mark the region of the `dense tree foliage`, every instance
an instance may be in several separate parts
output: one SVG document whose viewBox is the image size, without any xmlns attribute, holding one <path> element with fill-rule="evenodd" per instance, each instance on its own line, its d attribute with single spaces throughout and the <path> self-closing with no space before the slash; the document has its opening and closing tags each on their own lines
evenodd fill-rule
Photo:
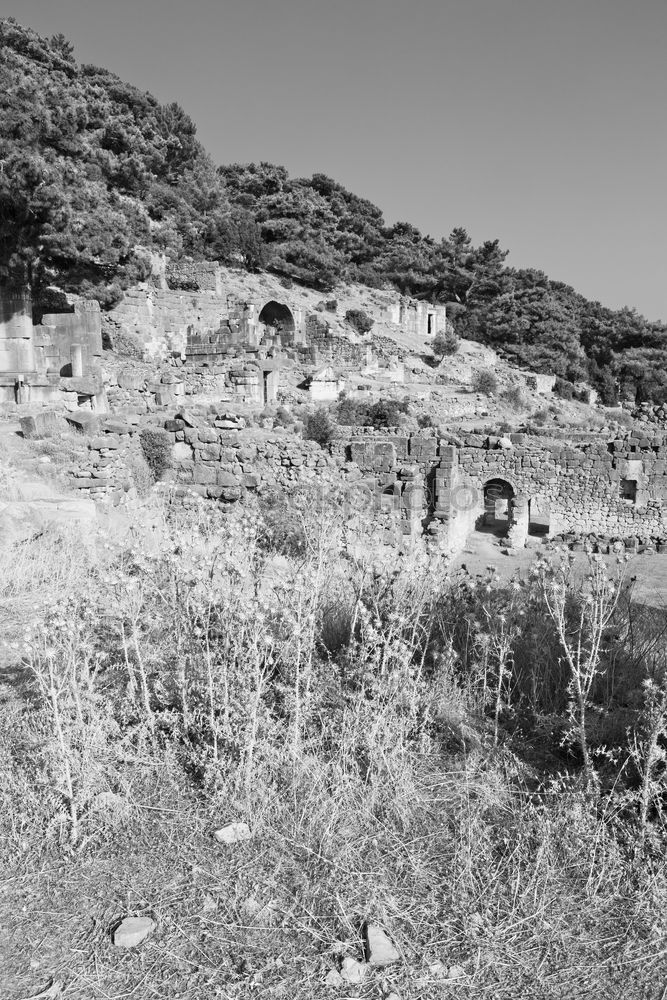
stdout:
<svg viewBox="0 0 667 1000">
<path fill-rule="evenodd" d="M 0 161 L 0 268 L 4 281 L 19 284 L 29 282 L 37 293 L 52 281 L 65 289 L 95 294 L 107 304 L 119 298 L 122 288 L 146 275 L 146 255 L 140 248 L 192 253 L 203 256 L 210 234 L 222 229 L 230 213 L 223 182 L 196 138 L 194 124 L 177 104 L 162 106 L 150 95 L 132 87 L 108 71 L 75 63 L 68 40 L 56 35 L 50 42 L 10 20 L 0 20 Z"/>
<path fill-rule="evenodd" d="M 343 281 L 356 281 L 378 288 L 390 288 L 436 303 L 446 303 L 456 334 L 489 343 L 522 365 L 570 380 L 589 379 L 608 403 L 615 403 L 619 387 L 638 391 L 640 398 L 667 399 L 667 327 L 647 321 L 631 309 L 611 310 L 535 270 L 507 268 L 506 252 L 495 239 L 475 246 L 464 228 L 454 228 L 449 236 L 436 241 L 405 221 L 387 227 L 380 209 L 323 174 L 291 179 L 284 167 L 266 162 L 215 167 L 197 139 L 194 123 L 177 104 L 164 105 L 105 70 L 76 63 L 70 43 L 60 34 L 47 41 L 9 18 L 0 21 L 0 281 L 31 285 L 37 296 L 49 285 L 98 297 L 105 306 L 115 303 L 129 284 L 147 275 L 150 250 L 213 260 L 254 270 L 262 268 L 327 292 Z"/>
</svg>

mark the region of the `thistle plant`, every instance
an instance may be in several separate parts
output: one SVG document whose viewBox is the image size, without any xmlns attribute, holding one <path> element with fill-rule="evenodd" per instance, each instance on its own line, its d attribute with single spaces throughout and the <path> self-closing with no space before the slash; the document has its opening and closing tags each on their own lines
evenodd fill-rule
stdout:
<svg viewBox="0 0 667 1000">
<path fill-rule="evenodd" d="M 601 670 L 601 656 L 606 631 L 613 618 L 620 597 L 620 580 L 611 580 L 600 556 L 591 556 L 589 560 L 589 572 L 579 590 L 573 583 L 571 567 L 564 560 L 557 568 L 554 575 L 543 575 L 543 590 L 546 607 L 555 627 L 569 671 L 568 695 L 569 700 L 567 709 L 572 731 L 581 752 L 587 788 L 597 783 L 597 779 L 590 753 L 587 735 L 587 712 L 591 706 L 590 697 L 594 682 Z"/>
</svg>

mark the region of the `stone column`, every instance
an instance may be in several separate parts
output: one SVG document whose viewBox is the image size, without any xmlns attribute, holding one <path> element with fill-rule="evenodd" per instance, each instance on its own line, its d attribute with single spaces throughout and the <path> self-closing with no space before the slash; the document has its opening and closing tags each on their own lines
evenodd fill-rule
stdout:
<svg viewBox="0 0 667 1000">
<path fill-rule="evenodd" d="M 0 373 L 6 372 L 16 374 L 35 372 L 34 348 L 31 299 L 29 292 L 19 292 L 9 293 L 0 288 Z"/>
<path fill-rule="evenodd" d="M 15 399 L 17 404 L 21 405 L 30 402 L 30 389 L 29 385 L 26 385 L 22 379 L 19 379 L 16 384 L 15 389 Z"/>
<path fill-rule="evenodd" d="M 71 371 L 72 377 L 83 377 L 83 365 L 82 346 L 79 344 L 72 344 L 70 348 L 71 364 Z"/>
<path fill-rule="evenodd" d="M 520 548 L 524 547 L 528 536 L 529 524 L 529 513 L 528 498 L 523 495 L 516 495 L 509 505 L 509 519 L 510 525 L 508 533 L 508 542 L 513 547 Z"/>
</svg>

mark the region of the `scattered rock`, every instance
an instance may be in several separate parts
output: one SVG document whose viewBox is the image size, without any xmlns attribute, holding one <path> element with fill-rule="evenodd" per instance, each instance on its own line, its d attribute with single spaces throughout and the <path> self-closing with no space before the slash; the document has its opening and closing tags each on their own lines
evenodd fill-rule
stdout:
<svg viewBox="0 0 667 1000">
<path fill-rule="evenodd" d="M 325 980 L 325 984 L 330 987 L 339 987 L 344 985 L 345 981 L 341 975 L 337 970 L 333 969 L 327 973 Z"/>
<path fill-rule="evenodd" d="M 453 965 L 448 968 L 447 974 L 447 979 L 457 979 L 465 976 L 465 970 L 461 966 Z"/>
<path fill-rule="evenodd" d="M 113 942 L 116 947 L 123 948 L 132 948 L 138 946 L 151 932 L 155 927 L 155 923 L 150 917 L 125 917 L 115 931 L 113 938 Z"/>
<path fill-rule="evenodd" d="M 366 953 L 369 964 L 378 967 L 383 967 L 400 961 L 400 954 L 387 934 L 379 925 L 369 923 L 365 925 Z"/>
<path fill-rule="evenodd" d="M 185 409 L 180 409 L 176 415 L 176 419 L 181 419 L 187 427 L 194 428 L 198 426 L 200 422 L 195 416 Z"/>
<path fill-rule="evenodd" d="M 127 390 L 140 390 L 145 388 L 146 380 L 145 376 L 140 373 L 128 368 L 125 368 L 118 371 L 117 382 L 120 388 Z"/>
<path fill-rule="evenodd" d="M 67 422 L 75 427 L 84 434 L 93 437 L 99 434 L 100 422 L 98 415 L 90 411 L 81 410 L 83 411 L 71 411 L 65 414 L 65 418 Z"/>
<path fill-rule="evenodd" d="M 202 903 L 202 913 L 211 913 L 217 911 L 217 903 L 215 899 L 207 892 L 204 896 Z"/>
<path fill-rule="evenodd" d="M 272 899 L 268 903 L 264 904 L 251 896 L 242 903 L 240 909 L 244 918 L 264 926 L 270 926 L 276 923 L 278 918 L 278 905 L 277 901 Z"/>
<path fill-rule="evenodd" d="M 65 430 L 66 425 L 62 415 L 54 411 L 42 411 L 26 416 L 20 417 L 20 424 L 22 433 L 25 439 L 30 439 L 49 437 L 60 434 Z"/>
<path fill-rule="evenodd" d="M 235 822 L 227 825 L 214 832 L 214 838 L 219 843 L 229 845 L 250 839 L 252 835 L 249 826 L 243 822 Z"/>
<path fill-rule="evenodd" d="M 22 1000 L 54 1000 L 61 995 L 63 987 L 61 982 L 54 980 L 46 989 L 37 994 L 33 994 L 30 998 L 22 998 Z"/>
<path fill-rule="evenodd" d="M 340 976 L 343 982 L 352 985 L 356 985 L 362 983 L 368 971 L 368 965 L 358 961 L 348 956 L 343 960 L 341 968 Z"/>
</svg>

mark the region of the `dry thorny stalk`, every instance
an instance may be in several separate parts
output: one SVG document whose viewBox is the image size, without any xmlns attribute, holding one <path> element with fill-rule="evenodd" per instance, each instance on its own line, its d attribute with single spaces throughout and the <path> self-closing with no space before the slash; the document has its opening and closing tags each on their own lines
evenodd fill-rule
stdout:
<svg viewBox="0 0 667 1000">
<path fill-rule="evenodd" d="M 596 775 L 590 757 L 587 734 L 587 715 L 593 683 L 600 670 L 600 658 L 607 629 L 613 618 L 621 592 L 620 579 L 611 581 L 601 558 L 593 557 L 590 561 L 590 570 L 581 592 L 576 593 L 573 587 L 568 566 L 561 564 L 553 577 L 543 576 L 544 599 L 549 613 L 555 625 L 557 633 L 570 673 L 569 690 L 571 697 L 569 708 L 570 720 L 582 755 L 585 779 L 588 786 L 596 784 Z"/>
</svg>

